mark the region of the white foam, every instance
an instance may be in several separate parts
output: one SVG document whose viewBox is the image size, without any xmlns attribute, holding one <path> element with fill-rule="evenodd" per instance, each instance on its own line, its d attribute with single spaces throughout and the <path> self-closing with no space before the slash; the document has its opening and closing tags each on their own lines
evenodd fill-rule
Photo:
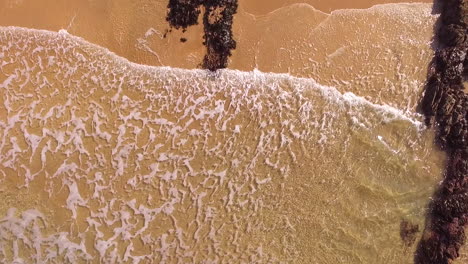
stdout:
<svg viewBox="0 0 468 264">
<path fill-rule="evenodd" d="M 402 118 L 406 120 L 410 120 L 417 126 L 421 126 L 421 122 L 414 120 L 421 118 L 417 115 L 408 113 L 411 116 L 406 116 L 402 111 L 393 107 L 386 105 L 378 105 L 371 102 L 362 97 L 349 93 L 342 94 L 335 88 L 321 85 L 312 79 L 294 77 L 286 73 L 265 73 L 261 72 L 256 69 L 250 72 L 244 72 L 236 70 L 225 69 L 217 71 L 218 78 L 226 80 L 238 80 L 240 84 L 244 80 L 252 80 L 261 82 L 268 82 L 267 79 L 273 79 L 280 83 L 283 82 L 298 83 L 304 85 L 296 88 L 300 91 L 307 87 L 321 90 L 324 96 L 336 98 L 335 102 L 343 101 L 352 104 L 365 104 L 377 108 L 381 111 L 394 115 L 395 118 Z M 0 31 L 13 33 L 17 32 L 19 33 L 23 32 L 27 34 L 40 34 L 52 39 L 65 38 L 71 41 L 70 45 L 82 45 L 91 47 L 95 52 L 111 58 L 123 67 L 131 67 L 152 74 L 163 75 L 175 75 L 186 76 L 190 78 L 198 78 L 205 79 L 207 76 L 207 71 L 198 69 L 190 70 L 177 68 L 152 66 L 137 64 L 129 61 L 104 48 L 88 42 L 79 37 L 68 34 L 64 34 L 61 29 L 61 35 L 51 31 L 13 27 L 0 27 Z M 209 112 L 205 110 L 200 110 L 199 114 L 195 115 L 195 118 L 203 118 L 205 115 L 212 116 L 222 111 L 223 105 L 223 101 L 216 101 L 217 107 Z M 196 105 L 206 100 L 206 97 L 201 97 L 196 99 Z M 378 5 L 374 8 L 381 8 Z"/>
<path fill-rule="evenodd" d="M 0 27 L 0 39 L 18 38 L 27 40 L 36 57 L 50 52 L 48 63 L 41 64 L 45 71 L 53 67 L 58 77 L 49 80 L 60 89 L 49 95 L 54 103 L 45 104 L 47 98 L 22 96 L 15 77 L 5 77 L 1 88 L 12 92 L 4 101 L 8 118 L 0 120 L 3 136 L 0 146 L 1 165 L 15 169 L 21 168 L 27 183 L 35 180 L 35 174 L 21 158 L 29 151 L 41 153 L 40 158 L 28 155 L 29 160 L 41 163 L 49 194 L 54 190 L 57 181 L 68 188 L 68 195 L 63 205 L 72 223 L 85 221 L 87 229 L 78 236 L 59 227 L 48 237 L 32 238 L 35 244 L 48 249 L 49 255 L 36 257 L 41 260 L 55 259 L 64 254 L 70 262 L 89 258 L 83 234 L 91 235 L 92 244 L 98 255 L 93 261 L 108 263 L 152 260 L 158 258 L 159 262 L 187 259 L 218 259 L 221 250 L 220 241 L 230 235 L 233 250 L 226 253 L 231 256 L 263 254 L 266 247 L 254 240 L 248 252 L 235 249 L 246 236 L 241 230 L 258 228 L 247 219 L 265 209 L 266 202 L 260 194 L 275 184 L 285 184 L 286 179 L 308 153 L 321 154 L 318 150 L 333 147 L 342 155 L 346 154 L 344 145 L 352 135 L 344 132 L 350 127 L 380 144 L 386 142 L 374 135 L 374 130 L 396 127 L 393 121 L 400 121 L 411 131 L 422 129 L 421 116 L 386 105 L 377 104 L 351 93 L 341 93 L 335 88 L 320 85 L 314 80 L 283 74 L 221 70 L 215 74 L 202 70 L 189 70 L 135 64 L 108 51 L 63 31 L 59 33 L 12 27 Z M 27 232 L 13 226 L 14 221 L 27 223 L 43 218 L 35 210 L 19 219 L 8 214 L 5 226 L 16 232 L 13 240 L 1 233 L 0 240 L 17 241 Z M 42 79 L 43 74 L 20 62 L 18 68 L 28 73 L 28 78 Z M 142 242 L 152 247 L 149 255 L 136 255 L 135 245 Z M 17 109 L 17 101 L 29 103 L 32 110 L 27 113 Z M 28 130 L 35 121 L 42 126 L 41 133 Z M 8 136 L 19 127 L 25 139 Z M 280 225 L 291 231 L 295 228 L 286 220 Z M 38 224 L 36 228 L 45 233 L 46 228 Z M 206 250 L 198 250 L 197 245 L 208 246 Z M 19 259 L 21 248 L 15 248 L 16 255 Z M 26 48 L 25 56 L 30 56 Z"/>
</svg>

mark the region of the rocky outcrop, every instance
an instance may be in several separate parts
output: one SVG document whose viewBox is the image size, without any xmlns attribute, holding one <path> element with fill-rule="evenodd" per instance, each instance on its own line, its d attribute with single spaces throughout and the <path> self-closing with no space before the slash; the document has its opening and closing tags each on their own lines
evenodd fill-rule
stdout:
<svg viewBox="0 0 468 264">
<path fill-rule="evenodd" d="M 171 26 L 177 29 L 181 28 L 185 29 L 190 26 L 198 24 L 198 18 L 201 11 L 200 7 L 202 0 L 169 0 L 168 7 L 169 11 L 166 17 L 166 19 Z"/>
<path fill-rule="evenodd" d="M 203 67 L 212 71 L 221 68 L 226 68 L 227 66 L 228 57 L 231 56 L 231 50 L 236 49 L 236 43 L 233 38 L 232 29 L 233 18 L 238 6 L 237 0 L 204 0 L 205 11 L 203 21 L 204 21 L 205 39 L 204 44 L 207 48 L 207 53 L 203 62 Z"/>
<path fill-rule="evenodd" d="M 430 68 L 425 92 L 421 105 L 424 114 L 428 125 L 435 125 L 436 133 L 436 143 L 447 153 L 448 158 L 443 181 L 429 206 L 428 217 L 424 233 L 419 243 L 415 258 L 415 264 L 446 264 L 459 257 L 459 250 L 465 242 L 465 228 L 468 222 L 468 97 L 464 90 L 463 82 L 467 80 L 468 66 L 468 39 L 467 35 L 468 21 L 468 0 L 446 0 L 440 3 L 441 11 L 438 30 L 436 34 L 436 40 L 439 47 L 436 51 L 434 59 Z"/>
<path fill-rule="evenodd" d="M 198 23 L 198 17 L 201 12 L 202 5 L 205 11 L 203 16 L 204 32 L 204 44 L 207 48 L 207 52 L 202 63 L 202 67 L 209 70 L 214 71 L 222 68 L 226 68 L 228 64 L 228 57 L 231 56 L 231 51 L 236 48 L 236 41 L 233 39 L 232 28 L 233 19 L 238 7 L 237 0 L 170 0 L 168 5 L 169 11 L 166 19 L 171 26 L 177 29 L 181 28 L 184 30 L 188 27 Z"/>
<path fill-rule="evenodd" d="M 403 219 L 400 223 L 400 236 L 403 242 L 406 247 L 410 247 L 416 240 L 416 235 L 418 234 L 419 230 L 419 226 L 408 221 Z"/>
</svg>

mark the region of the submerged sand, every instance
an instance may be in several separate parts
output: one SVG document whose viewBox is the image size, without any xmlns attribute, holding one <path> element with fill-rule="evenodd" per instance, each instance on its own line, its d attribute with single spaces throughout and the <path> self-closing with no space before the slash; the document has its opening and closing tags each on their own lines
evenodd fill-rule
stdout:
<svg viewBox="0 0 468 264">
<path fill-rule="evenodd" d="M 31 141 L 20 140 L 19 147 L 26 150 L 18 161 L 34 175 L 30 191 L 22 189 L 18 210 L 36 209 L 44 213 L 49 228 L 41 229 L 52 249 L 59 240 L 58 232 L 67 232 L 68 246 L 79 253 L 83 246 L 90 255 L 109 262 L 112 249 L 123 254 L 127 249 L 132 260 L 156 250 L 170 262 L 190 251 L 192 260 L 213 259 L 223 255 L 252 262 L 329 263 L 411 263 L 414 245 L 407 249 L 399 239 L 400 220 L 406 218 L 423 228 L 425 207 L 438 181 L 443 165 L 443 156 L 431 144 L 432 134 L 413 125 L 420 120 L 414 114 L 432 55 L 430 44 L 435 20 L 430 4 L 396 4 L 373 6 L 377 1 L 308 1 L 304 4 L 293 1 L 274 1 L 261 5 L 256 1 L 241 1 L 233 28 L 238 46 L 230 60 L 230 69 L 291 74 L 302 79 L 258 73 L 225 72 L 216 81 L 200 72 L 161 68 L 145 68 L 112 56 L 98 59 L 104 53 L 87 43 L 70 41 L 66 34 L 61 36 L 3 29 L 2 45 L 16 38 L 31 39 L 26 49 L 16 56 L 12 46 L 2 57 L 25 56 L 37 63 L 38 57 L 48 58 L 44 51 L 32 57 L 36 46 L 47 45 L 52 53 L 57 44 L 46 39 L 65 39 L 72 51 L 57 51 L 57 60 L 82 66 L 74 79 L 60 73 L 52 86 L 57 88 L 54 99 L 26 99 L 44 107 L 40 112 L 44 115 L 56 104 L 59 110 L 75 108 L 87 131 L 94 131 L 93 138 L 83 135 L 65 144 L 51 140 L 57 135 L 44 133 L 38 146 L 41 150 L 62 148 L 52 163 L 52 153 L 44 154 L 48 161 L 45 165 L 38 152 L 32 159 Z M 197 69 L 205 53 L 201 26 L 189 28 L 187 32 L 173 31 L 163 38 L 168 27 L 165 19 L 166 1 L 4 1 L 0 3 L 0 24 L 57 31 L 63 29 L 139 64 Z M 60 124 L 67 124 L 63 133 L 74 131 L 78 123 L 67 115 L 27 127 L 30 134 L 40 134 L 39 126 L 52 131 Z M 108 154 L 112 157 L 112 165 L 102 165 L 102 180 L 95 170 L 76 178 L 69 172 L 76 163 L 78 172 L 86 169 L 86 162 L 99 165 Z M 4 187 L 2 195 L 7 202 L 0 207 L 3 217 L 19 195 Z M 39 77 L 49 78 L 68 68 L 54 60 Z M 5 81 L 11 69 L 22 69 L 25 65 L 18 61 L 6 67 L 0 81 Z M 389 111 L 378 108 L 384 104 L 398 111 L 404 118 L 388 119 Z M 11 189 L 23 185 L 28 178 L 19 176 L 14 180 L 7 180 Z M 19 125 L 3 134 L 20 138 L 24 131 Z M 4 122 L 20 110 L 14 107 L 8 111 L 2 107 Z M 183 114 L 182 107 L 192 107 L 195 122 Z M 67 83 L 80 82 L 80 91 L 69 92 Z M 102 80 L 91 77 L 94 62 L 101 67 L 94 75 L 102 75 Z M 323 92 L 321 84 L 336 87 L 337 91 Z M 67 163 L 58 177 L 47 178 Z M 156 167 L 146 155 L 161 159 Z M 95 95 L 88 97 L 85 87 L 95 89 Z M 21 220 L 20 212 L 11 214 L 11 219 Z M 171 109 L 171 105 L 181 104 L 180 112 Z M 67 157 L 67 152 L 73 149 L 80 153 Z M 350 124 L 361 133 L 348 132 Z M 246 176 L 237 167 L 250 169 Z M 28 215 L 39 224 L 41 217 Z M 114 175 L 124 177 L 112 184 Z M 183 129 L 182 123 L 199 134 Z M 141 229 L 148 222 L 153 230 Z M 127 164 L 122 173 L 118 164 Z M 124 233 L 132 236 L 124 243 Z M 348 7 L 368 9 L 339 10 Z M 98 141 L 105 147 L 94 148 Z M 33 90 L 34 82 L 25 86 Z M 180 43 L 182 36 L 189 41 Z"/>
</svg>

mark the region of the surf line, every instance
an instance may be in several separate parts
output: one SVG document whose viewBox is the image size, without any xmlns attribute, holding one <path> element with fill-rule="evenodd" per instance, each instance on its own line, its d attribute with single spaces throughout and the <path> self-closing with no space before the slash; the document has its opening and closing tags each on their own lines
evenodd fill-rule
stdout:
<svg viewBox="0 0 468 264">
<path fill-rule="evenodd" d="M 206 47 L 207 51 L 202 63 L 202 67 L 211 71 L 216 71 L 217 69 L 226 68 L 228 64 L 228 57 L 231 56 L 231 50 L 236 49 L 236 42 L 233 38 L 232 27 L 233 19 L 234 15 L 237 11 L 238 5 L 237 0 L 169 0 L 168 7 L 169 11 L 166 18 L 170 26 L 178 29 L 182 28 L 184 32 L 190 26 L 198 24 L 198 18 L 203 6 L 204 9 L 203 21 L 204 29 L 204 41 L 203 43 Z M 185 42 L 188 40 L 182 37 L 181 42 Z"/>
<path fill-rule="evenodd" d="M 421 102 L 421 109 L 425 116 L 427 125 L 434 125 L 436 130 L 436 144 L 446 152 L 448 158 L 442 183 L 434 195 L 428 209 L 425 230 L 418 245 L 415 256 L 415 264 L 443 264 L 450 263 L 459 257 L 459 250 L 465 242 L 465 228 L 468 223 L 468 108 L 468 97 L 464 89 L 463 82 L 467 80 L 468 70 L 468 59 L 467 55 L 468 47 L 468 0 L 440 0 L 435 2 L 435 6 L 440 5 L 440 15 L 435 36 L 437 47 L 434 58 L 429 68 L 427 81 L 423 98 Z"/>
</svg>

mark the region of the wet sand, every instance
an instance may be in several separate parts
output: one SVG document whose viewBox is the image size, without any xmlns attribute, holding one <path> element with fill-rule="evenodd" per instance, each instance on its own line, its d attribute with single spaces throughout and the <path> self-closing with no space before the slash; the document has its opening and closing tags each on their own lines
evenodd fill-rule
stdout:
<svg viewBox="0 0 468 264">
<path fill-rule="evenodd" d="M 319 10 L 324 12 L 329 13 L 335 10 L 344 9 L 365 9 L 378 4 L 399 3 L 431 3 L 434 1 L 428 0 L 363 0 L 351 1 L 331 0 L 327 1 L 321 0 L 305 0 L 301 1 L 293 0 L 272 0 L 267 3 L 262 1 L 242 1 L 243 5 L 242 6 L 245 11 L 257 15 L 263 15 L 275 10 L 276 9 L 290 5 L 296 3 L 305 3 L 310 5 Z"/>
<path fill-rule="evenodd" d="M 145 36 L 161 37 L 168 28 L 165 18 L 167 1 L 154 1 L 144 0 L 133 3 L 123 0 L 84 1 L 46 0 L 42 1 L 4 0 L 0 2 L 0 25 L 5 26 L 9 25 L 57 31 L 64 28 L 74 35 L 82 37 L 91 42 L 107 48 L 121 56 L 125 57 L 137 63 L 188 68 L 196 68 L 200 63 L 200 58 L 205 53 L 202 44 L 202 27 L 196 27 L 189 29 L 185 34 L 179 31 L 174 31 L 168 38 L 156 43 L 159 47 L 153 57 L 148 55 L 148 48 L 152 43 L 145 42 Z M 251 22 L 248 18 L 254 15 L 264 15 L 269 12 L 297 3 L 307 3 L 306 9 L 315 8 L 323 12 L 346 8 L 368 8 L 377 4 L 387 3 L 391 1 L 383 0 L 355 1 L 351 3 L 347 1 L 299 1 L 295 0 L 281 1 L 276 0 L 266 3 L 259 1 L 239 1 L 239 8 L 235 23 L 241 24 L 245 21 L 250 23 L 248 27 L 244 25 L 235 32 L 239 42 L 243 41 L 241 36 L 245 30 L 250 31 Z M 242 63 L 231 67 L 244 70 L 253 68 L 252 63 Z M 288 25 L 291 19 L 299 21 L 302 17 L 290 18 L 284 17 L 279 20 L 280 24 Z M 239 57 L 243 57 L 243 48 L 238 48 Z M 182 44 L 179 42 L 181 37 L 187 38 L 187 42 Z M 275 39 L 279 47 L 283 44 L 282 40 Z M 328 15 L 322 14 L 319 19 L 323 20 Z M 268 29 L 266 24 L 261 30 Z M 285 71 L 288 67 L 282 67 L 281 70 Z M 299 29 L 293 32 L 300 33 Z M 431 3 L 426 0 L 421 2 Z M 310 17 L 305 19 L 310 22 Z M 314 24 L 321 21 L 315 20 Z M 238 56 L 234 55 L 233 59 Z"/>
<path fill-rule="evenodd" d="M 229 60 L 229 68 L 249 71 L 255 68 L 263 72 L 289 73 L 295 76 L 312 78 L 324 84 L 336 86 L 341 92 L 350 91 L 363 96 L 376 94 L 369 85 L 385 87 L 396 91 L 383 94 L 375 102 L 388 104 L 411 110 L 415 109 L 418 98 L 412 98 L 408 101 L 402 100 L 404 90 L 413 85 L 421 86 L 425 79 L 426 67 L 430 60 L 432 52 L 427 44 L 432 38 L 432 24 L 435 20 L 428 12 L 428 5 L 423 10 L 421 4 L 409 5 L 403 8 L 391 8 L 375 7 L 368 9 L 335 11 L 331 15 L 318 10 L 308 4 L 293 4 L 274 11 L 265 16 L 256 16 L 242 10 L 249 8 L 247 2 L 241 1 L 235 18 L 233 30 L 237 46 Z M 12 25 L 56 31 L 64 29 L 91 42 L 107 48 L 119 55 L 141 64 L 189 68 L 199 68 L 206 52 L 203 44 L 203 29 L 201 25 L 189 28 L 185 33 L 180 30 L 174 30 L 164 38 L 164 34 L 169 28 L 165 19 L 167 1 L 158 2 L 143 0 L 133 4 L 126 1 L 86 1 L 70 3 L 66 1 L 49 0 L 41 3 L 34 1 L 3 1 L 4 7 L 0 13 L 0 25 Z M 357 1 L 356 7 L 368 6 L 381 2 L 371 1 Z M 409 20 L 413 11 L 418 16 L 426 16 L 426 20 Z M 343 7 L 332 2 L 328 7 L 334 9 Z M 408 26 L 412 23 L 423 23 L 417 28 Z M 416 78 L 410 80 L 403 77 L 409 74 Z M 181 43 L 180 38 L 186 38 L 187 42 Z M 53 6 L 45 11 L 44 6 Z M 395 87 L 404 87 L 403 91 Z"/>
<path fill-rule="evenodd" d="M 369 7 L 388 1 L 300 1 L 308 4 L 302 4 L 292 1 L 271 1 L 262 5 L 257 1 L 241 1 L 234 23 L 234 35 L 238 45 L 230 60 L 229 68 L 247 71 L 257 69 L 264 72 L 289 73 L 294 76 L 312 78 L 321 84 L 335 86 L 340 92 L 351 92 L 364 97 L 374 103 L 387 104 L 406 111 L 414 112 L 420 96 L 414 89 L 422 90 L 432 51 L 429 46 L 432 36 L 432 25 L 437 17 L 430 15 L 430 4 L 399 5 L 392 8 L 385 6 Z M 63 29 L 88 41 L 104 47 L 133 62 L 150 65 L 178 67 L 191 69 L 199 67 L 206 49 L 202 44 L 203 28 L 199 26 L 191 27 L 185 32 L 175 30 L 162 37 L 169 28 L 165 19 L 166 1 L 141 1 L 137 2 L 123 1 L 68 1 L 49 0 L 45 1 L 0 1 L 0 26 L 12 25 L 56 31 Z M 356 10 L 338 10 L 342 8 L 368 8 Z M 300 241 L 306 241 L 308 233 L 304 233 Z M 308 250 L 310 245 L 304 244 L 301 249 Z M 187 42 L 181 44 L 180 38 L 186 38 Z M 459 261 L 463 262 L 466 257 L 462 257 Z"/>
</svg>

